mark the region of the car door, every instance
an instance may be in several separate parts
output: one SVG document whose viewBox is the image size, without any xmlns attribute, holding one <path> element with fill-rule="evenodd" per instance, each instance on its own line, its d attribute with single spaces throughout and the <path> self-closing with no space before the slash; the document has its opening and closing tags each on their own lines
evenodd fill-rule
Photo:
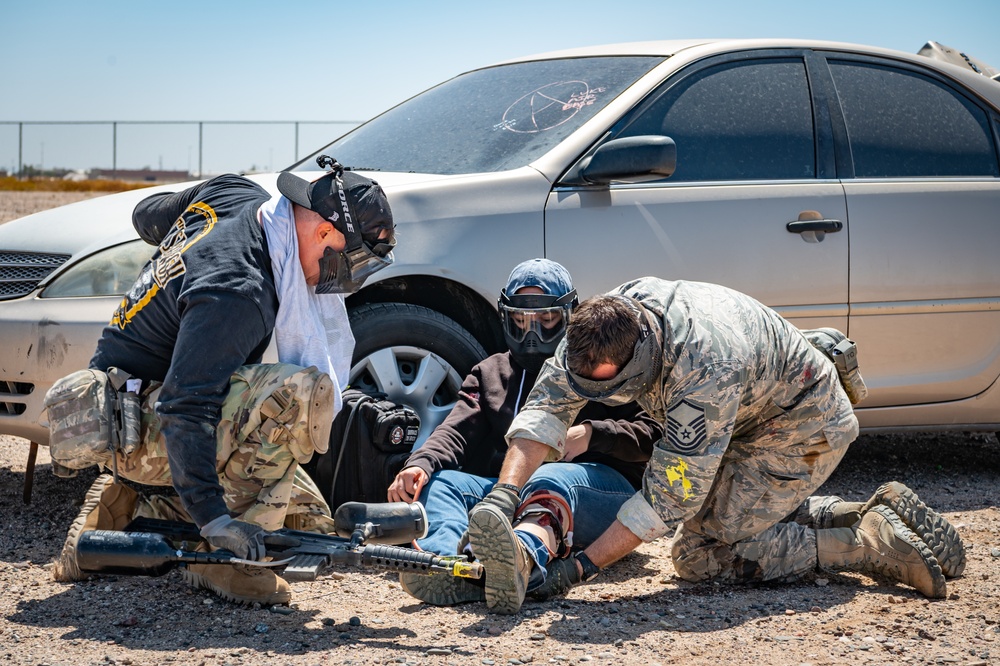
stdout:
<svg viewBox="0 0 1000 666">
<path fill-rule="evenodd" d="M 736 288 L 779 310 L 802 328 L 828 325 L 846 329 L 848 306 L 848 227 L 843 187 L 835 178 L 826 105 L 814 105 L 805 54 L 799 51 L 744 52 L 698 63 L 672 75 L 608 133 L 608 139 L 645 135 L 666 135 L 677 143 L 677 168 L 670 178 L 644 183 L 613 182 L 610 186 L 592 187 L 558 184 L 549 197 L 545 218 L 546 255 L 570 268 L 582 297 L 606 291 L 631 278 L 646 276 L 714 282 Z M 810 223 L 800 230 L 800 220 Z"/>
<path fill-rule="evenodd" d="M 858 342 L 871 393 L 864 407 L 923 404 L 958 400 L 984 392 L 1000 376 L 1000 175 L 994 131 L 995 116 L 987 105 L 952 81 L 928 69 L 886 60 L 831 53 L 827 55 L 844 123 L 835 118 L 844 179 L 851 230 L 849 335 Z"/>
</svg>

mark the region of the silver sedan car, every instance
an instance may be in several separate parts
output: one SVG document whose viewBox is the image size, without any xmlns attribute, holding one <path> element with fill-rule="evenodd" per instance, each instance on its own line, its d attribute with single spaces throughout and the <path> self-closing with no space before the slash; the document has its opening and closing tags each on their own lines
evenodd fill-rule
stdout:
<svg viewBox="0 0 1000 666">
<path fill-rule="evenodd" d="M 804 328 L 835 326 L 855 340 L 870 395 L 858 408 L 863 429 L 1000 429 L 1000 85 L 983 63 L 931 42 L 917 55 L 851 44 L 784 40 L 696 40 L 608 45 L 521 58 L 461 74 L 381 114 L 291 168 L 316 170 L 315 155 L 327 154 L 378 180 L 387 191 L 398 226 L 396 261 L 348 300 L 357 343 L 352 381 L 417 407 L 423 419 L 422 439 L 450 408 L 462 378 L 476 361 L 504 347 L 495 307 L 498 291 L 515 263 L 542 255 L 567 265 L 583 298 L 644 275 L 726 284 L 754 296 Z M 112 195 L 41 213 L 0 226 L 0 431 L 45 443 L 41 397 L 56 379 L 87 364 L 101 329 L 150 252 L 129 225 L 133 204 L 156 189 Z M 253 176 L 273 192 L 276 176 Z"/>
</svg>

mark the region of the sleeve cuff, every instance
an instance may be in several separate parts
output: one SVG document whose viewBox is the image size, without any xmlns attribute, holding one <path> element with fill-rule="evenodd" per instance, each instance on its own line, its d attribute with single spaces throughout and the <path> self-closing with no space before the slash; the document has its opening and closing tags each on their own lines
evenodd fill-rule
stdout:
<svg viewBox="0 0 1000 666">
<path fill-rule="evenodd" d="M 670 528 L 659 516 L 644 498 L 641 492 L 637 492 L 622 505 L 617 515 L 617 519 L 624 525 L 637 537 L 644 542 L 649 543 L 669 532 Z"/>
<path fill-rule="evenodd" d="M 566 437 L 566 427 L 559 419 L 549 413 L 537 410 L 524 410 L 516 415 L 505 437 L 509 447 L 513 439 L 521 438 L 538 442 L 552 448 L 546 458 L 545 462 L 556 461 L 562 459 Z"/>
</svg>

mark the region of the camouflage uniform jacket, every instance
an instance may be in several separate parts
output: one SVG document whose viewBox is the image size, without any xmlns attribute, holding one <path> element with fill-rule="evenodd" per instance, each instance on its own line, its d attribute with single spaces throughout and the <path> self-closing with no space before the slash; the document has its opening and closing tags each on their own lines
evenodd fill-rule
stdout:
<svg viewBox="0 0 1000 666">
<path fill-rule="evenodd" d="M 673 525 L 693 517 L 705 501 L 728 448 L 737 440 L 745 447 L 780 447 L 781 433 L 792 429 L 797 434 L 823 431 L 832 448 L 846 447 L 858 435 L 857 421 L 837 377 L 835 366 L 808 342 L 801 332 L 773 311 L 748 296 L 718 285 L 641 277 L 612 291 L 634 298 L 659 320 L 663 359 L 659 378 L 637 401 L 649 415 L 664 424 L 664 438 L 657 443 L 645 473 L 642 490 L 622 507 L 617 518 L 642 540 L 650 541 L 668 532 Z M 547 362 L 526 403 L 507 432 L 507 439 L 524 438 L 551 446 L 550 459 L 560 458 L 568 426 L 586 401 L 570 389 L 563 364 L 565 339 L 553 358 Z"/>
</svg>

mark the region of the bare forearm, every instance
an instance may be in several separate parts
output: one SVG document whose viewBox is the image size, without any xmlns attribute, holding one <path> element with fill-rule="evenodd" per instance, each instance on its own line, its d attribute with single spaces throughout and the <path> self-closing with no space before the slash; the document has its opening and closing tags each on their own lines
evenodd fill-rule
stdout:
<svg viewBox="0 0 1000 666">
<path fill-rule="evenodd" d="M 642 541 L 617 519 L 600 537 L 589 546 L 584 551 L 591 561 L 600 568 L 604 568 L 628 554 L 640 545 Z"/>
<path fill-rule="evenodd" d="M 531 475 L 545 460 L 551 450 L 549 446 L 532 440 L 517 438 L 512 441 L 506 454 L 500 473 L 498 482 L 512 484 L 519 487 L 523 486 Z"/>
</svg>

